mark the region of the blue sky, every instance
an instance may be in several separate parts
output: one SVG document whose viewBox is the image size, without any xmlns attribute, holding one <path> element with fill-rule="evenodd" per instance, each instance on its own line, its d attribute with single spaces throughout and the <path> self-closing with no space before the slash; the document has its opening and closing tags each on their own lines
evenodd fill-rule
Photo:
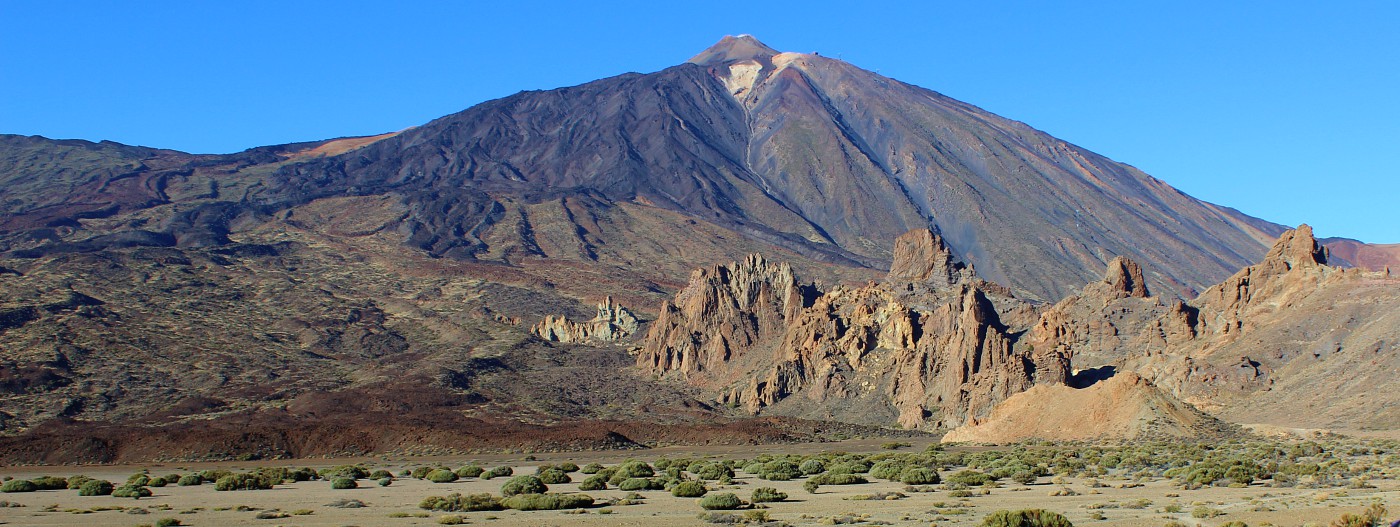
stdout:
<svg viewBox="0 0 1400 527">
<path fill-rule="evenodd" d="M 1311 223 L 1321 236 L 1345 236 L 1378 243 L 1400 243 L 1400 171 L 1393 159 L 1400 150 L 1400 10 L 1398 2 L 987 2 L 579 2 L 81 2 L 0 0 L 0 132 L 101 140 L 208 153 L 232 152 L 255 146 L 397 130 L 522 90 L 568 86 L 629 71 L 651 72 L 679 63 L 727 34 L 751 33 L 780 51 L 814 51 L 966 101 L 1143 170 L 1199 198 L 1283 224 Z"/>
</svg>

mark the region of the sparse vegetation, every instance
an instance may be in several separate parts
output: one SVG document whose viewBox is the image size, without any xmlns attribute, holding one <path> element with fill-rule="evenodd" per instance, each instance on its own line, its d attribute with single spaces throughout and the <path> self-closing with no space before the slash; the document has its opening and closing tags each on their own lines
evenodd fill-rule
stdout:
<svg viewBox="0 0 1400 527">
<path fill-rule="evenodd" d="M 538 476 L 541 481 L 547 485 L 570 483 L 572 480 L 570 476 L 564 471 L 557 468 L 550 468 L 538 473 Z"/>
<path fill-rule="evenodd" d="M 1039 509 L 1015 510 L 999 510 L 985 517 L 979 527 L 1073 527 L 1072 523 L 1065 517 L 1058 513 Z"/>
<path fill-rule="evenodd" d="M 116 488 L 110 493 L 113 497 L 138 499 L 144 497 L 148 497 L 152 495 L 152 491 L 144 485 L 127 484 Z"/>
<path fill-rule="evenodd" d="M 706 510 L 732 510 L 737 509 L 744 505 L 743 501 L 736 495 L 732 493 L 716 493 L 707 495 L 700 500 L 699 505 Z"/>
<path fill-rule="evenodd" d="M 548 488 L 545 484 L 539 477 L 532 475 L 515 476 L 501 487 L 501 494 L 506 497 L 521 494 L 542 494 L 547 492 Z"/>
<path fill-rule="evenodd" d="M 493 479 L 499 477 L 513 476 L 514 472 L 512 468 L 508 466 L 502 466 L 500 467 L 496 467 L 484 472 L 479 476 L 483 479 Z"/>
<path fill-rule="evenodd" d="M 248 473 L 231 474 L 220 477 L 215 483 L 215 491 L 223 491 L 260 490 L 270 489 L 275 485 L 270 480 L 256 474 Z"/>
<path fill-rule="evenodd" d="M 768 487 L 760 487 L 753 490 L 750 502 L 756 503 L 779 502 L 786 500 L 789 496 L 785 493 L 781 492 L 774 488 Z"/>
<path fill-rule="evenodd" d="M 110 482 L 103 480 L 88 480 L 83 483 L 78 493 L 81 496 L 97 496 L 110 495 L 114 490 L 114 485 Z"/>
<path fill-rule="evenodd" d="M 426 479 L 431 482 L 436 483 L 449 483 L 457 481 L 458 476 L 454 471 L 445 469 L 436 469 L 426 474 Z"/>
<path fill-rule="evenodd" d="M 7 481 L 2 485 L 0 485 L 0 492 L 10 493 L 33 492 L 39 490 L 38 486 L 30 480 L 14 479 L 13 480 Z"/>
<path fill-rule="evenodd" d="M 530 494 L 521 494 L 505 497 L 501 502 L 506 508 L 524 511 L 541 510 L 552 510 L 573 509 L 590 506 L 595 502 L 592 497 L 580 494 L 555 494 L 534 493 Z"/>
<path fill-rule="evenodd" d="M 355 479 L 348 477 L 336 477 L 331 480 L 331 489 L 341 490 L 354 489 L 359 487 Z"/>
<path fill-rule="evenodd" d="M 446 496 L 431 496 L 421 501 L 419 507 L 423 509 L 451 512 L 494 511 L 504 509 L 499 499 L 489 494 L 472 494 L 464 495 L 457 492 Z"/>
<path fill-rule="evenodd" d="M 676 484 L 672 489 L 672 495 L 678 497 L 694 498 L 703 496 L 709 491 L 703 483 L 696 481 L 686 481 Z"/>
</svg>

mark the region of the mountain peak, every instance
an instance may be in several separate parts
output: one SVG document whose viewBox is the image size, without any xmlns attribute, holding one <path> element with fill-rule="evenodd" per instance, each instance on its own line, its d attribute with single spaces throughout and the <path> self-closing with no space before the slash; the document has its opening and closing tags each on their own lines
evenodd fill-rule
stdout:
<svg viewBox="0 0 1400 527">
<path fill-rule="evenodd" d="M 715 44 L 688 60 L 687 62 L 702 65 L 712 65 L 744 60 L 756 60 L 769 59 L 780 52 L 764 44 L 751 35 L 742 34 L 737 36 L 726 35 Z"/>
</svg>

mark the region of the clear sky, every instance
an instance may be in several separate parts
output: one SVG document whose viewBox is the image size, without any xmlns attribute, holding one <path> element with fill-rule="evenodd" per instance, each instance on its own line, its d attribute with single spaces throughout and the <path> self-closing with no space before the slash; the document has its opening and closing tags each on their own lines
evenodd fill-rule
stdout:
<svg viewBox="0 0 1400 527">
<path fill-rule="evenodd" d="M 0 0 L 0 132 L 102 140 L 204 153 L 225 153 L 255 146 L 398 130 L 521 90 L 556 88 L 631 71 L 648 72 L 679 64 L 726 34 L 750 33 L 779 50 L 820 53 L 966 101 L 1145 171 L 1199 198 L 1283 224 L 1312 223 L 1320 236 L 1345 236 L 1378 243 L 1400 243 L 1400 17 L 1400 2 L 702 2 L 387 2 L 255 1 L 85 2 Z"/>
</svg>

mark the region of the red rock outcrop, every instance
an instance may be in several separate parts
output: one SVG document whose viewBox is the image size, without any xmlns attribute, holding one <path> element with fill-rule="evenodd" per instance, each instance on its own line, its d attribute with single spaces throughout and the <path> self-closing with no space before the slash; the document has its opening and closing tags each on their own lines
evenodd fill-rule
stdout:
<svg viewBox="0 0 1400 527">
<path fill-rule="evenodd" d="M 743 261 L 693 271 L 689 282 L 672 301 L 663 302 L 657 319 L 651 326 L 636 362 L 643 370 L 662 375 L 674 374 L 699 383 L 717 371 L 721 382 L 733 368 L 732 364 L 741 352 L 777 338 L 786 330 L 788 323 L 804 306 L 804 293 L 788 264 L 771 264 L 755 253 Z"/>
<path fill-rule="evenodd" d="M 568 343 L 598 344 L 615 342 L 638 331 L 639 324 L 634 314 L 624 306 L 614 304 L 612 297 L 608 295 L 603 302 L 597 305 L 597 314 L 593 319 L 580 323 L 573 322 L 563 316 L 549 315 L 531 328 L 531 332 L 544 340 Z"/>
<path fill-rule="evenodd" d="M 1038 349 L 1052 349 L 1071 357 L 1076 368 L 1107 366 L 1138 373 L 1171 394 L 1202 409 L 1241 423 L 1266 423 L 1298 427 L 1391 427 L 1400 425 L 1400 398 L 1365 388 L 1387 383 L 1400 362 L 1400 283 L 1385 273 L 1327 266 L 1327 250 L 1314 239 L 1311 228 L 1305 225 L 1283 234 L 1258 264 L 1249 266 L 1188 302 L 1133 296 L 1114 276 L 1132 276 L 1131 266 L 1110 265 L 1107 278 L 1043 311 L 1027 340 Z"/>
<path fill-rule="evenodd" d="M 802 297 L 789 270 L 760 272 L 762 260 L 753 258 L 745 264 L 697 272 L 673 303 L 666 302 L 639 355 L 638 366 L 657 375 L 679 377 L 717 394 L 719 402 L 742 407 L 753 413 L 767 412 L 869 422 L 896 422 L 907 428 L 957 426 L 973 416 L 986 414 L 998 402 L 1037 383 L 1063 383 L 1068 375 L 1068 361 L 1055 351 L 1039 354 L 1017 346 L 1000 315 L 1026 307 L 1003 289 L 977 280 L 971 269 L 953 262 L 949 248 L 929 230 L 917 230 L 898 238 L 895 262 L 885 283 L 836 288 L 818 297 L 808 307 L 793 301 Z"/>
<path fill-rule="evenodd" d="M 936 280 L 946 286 L 963 281 L 971 281 L 975 276 L 974 270 L 970 267 L 954 260 L 952 253 L 941 236 L 928 229 L 915 229 L 897 238 L 894 244 L 892 264 L 888 274 L 888 281 L 925 282 Z"/>
</svg>

